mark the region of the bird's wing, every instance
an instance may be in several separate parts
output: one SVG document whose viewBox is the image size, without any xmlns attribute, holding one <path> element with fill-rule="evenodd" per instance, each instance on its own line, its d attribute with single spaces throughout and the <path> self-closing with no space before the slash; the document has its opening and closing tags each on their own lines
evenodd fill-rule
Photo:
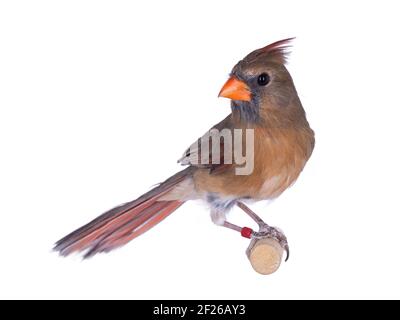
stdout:
<svg viewBox="0 0 400 320">
<path fill-rule="evenodd" d="M 225 171 L 229 169 L 233 166 L 232 161 L 233 156 L 232 153 L 232 123 L 231 116 L 229 116 L 214 126 L 201 137 L 194 142 L 184 153 L 178 161 L 181 165 L 188 165 L 200 168 L 210 169 L 210 174 L 217 174 Z"/>
</svg>

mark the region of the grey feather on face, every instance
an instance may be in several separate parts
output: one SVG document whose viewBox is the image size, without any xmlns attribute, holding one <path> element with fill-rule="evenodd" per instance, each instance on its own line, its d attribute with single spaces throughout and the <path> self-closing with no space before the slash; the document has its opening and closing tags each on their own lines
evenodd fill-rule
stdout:
<svg viewBox="0 0 400 320">
<path fill-rule="evenodd" d="M 237 111 L 239 112 L 241 119 L 241 120 L 252 123 L 256 123 L 260 121 L 259 108 L 257 104 L 258 103 L 253 103 L 245 101 L 241 101 L 233 100 L 231 102 L 231 106 L 232 112 Z"/>
<path fill-rule="evenodd" d="M 248 101 L 232 100 L 231 103 L 231 108 L 232 112 L 238 111 L 240 115 L 241 120 L 247 122 L 252 123 L 256 123 L 261 120 L 259 112 L 259 108 L 257 94 L 256 96 L 253 91 L 252 101 Z M 233 76 L 244 82 L 248 84 L 251 79 L 248 78 L 243 71 L 243 60 L 238 62 L 232 70 L 230 76 Z"/>
</svg>

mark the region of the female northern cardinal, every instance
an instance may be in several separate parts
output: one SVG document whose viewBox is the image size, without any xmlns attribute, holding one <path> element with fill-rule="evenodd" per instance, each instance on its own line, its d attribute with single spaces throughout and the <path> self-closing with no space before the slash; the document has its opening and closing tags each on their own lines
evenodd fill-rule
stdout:
<svg viewBox="0 0 400 320">
<path fill-rule="evenodd" d="M 256 215 L 242 203 L 243 199 L 260 200 L 275 198 L 294 183 L 311 155 L 314 145 L 314 133 L 307 122 L 305 113 L 298 96 L 291 77 L 285 66 L 288 45 L 291 39 L 285 39 L 254 51 L 238 62 L 231 72 L 231 76 L 218 95 L 231 99 L 231 114 L 212 128 L 232 132 L 237 129 L 252 130 L 254 137 L 252 148 L 253 159 L 252 170 L 247 174 L 238 174 L 239 163 L 226 161 L 226 154 L 216 161 L 212 161 L 214 148 L 204 158 L 211 161 L 199 163 L 191 160 L 198 157 L 202 151 L 198 145 L 187 150 L 179 162 L 189 166 L 171 177 L 137 199 L 110 210 L 86 225 L 78 229 L 57 242 L 55 248 L 61 255 L 67 255 L 73 252 L 86 250 L 85 258 L 100 252 L 107 252 L 124 244 L 143 233 L 161 221 L 188 200 L 203 199 L 210 205 L 212 220 L 218 224 L 244 233 L 251 229 L 241 228 L 226 221 L 225 215 L 235 204 L 256 219 Z M 271 237 L 275 238 L 287 249 L 287 242 L 283 234 L 274 228 L 270 228 Z M 225 139 L 217 144 L 223 149 L 227 143 Z"/>
</svg>

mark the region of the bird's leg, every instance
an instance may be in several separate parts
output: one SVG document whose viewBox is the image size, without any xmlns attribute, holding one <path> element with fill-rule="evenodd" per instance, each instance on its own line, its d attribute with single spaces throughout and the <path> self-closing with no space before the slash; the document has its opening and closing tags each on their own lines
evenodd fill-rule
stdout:
<svg viewBox="0 0 400 320">
<path fill-rule="evenodd" d="M 241 227 L 226 221 L 226 216 L 224 210 L 212 210 L 211 215 L 212 221 L 216 224 L 235 231 L 240 232 L 242 236 L 247 238 L 254 239 L 270 238 L 274 239 L 285 249 L 286 253 L 286 262 L 289 256 L 289 249 L 287 239 L 283 232 L 274 227 L 272 227 L 267 224 L 254 212 L 243 203 L 238 201 L 236 205 L 249 215 L 259 226 L 259 231 L 255 231 L 250 228 L 246 227 Z"/>
<path fill-rule="evenodd" d="M 263 221 L 260 217 L 244 204 L 241 202 L 237 202 L 237 206 L 249 215 L 259 226 L 259 232 L 251 231 L 251 238 L 256 239 L 266 238 L 270 238 L 274 239 L 279 242 L 280 245 L 285 249 L 286 253 L 286 257 L 285 261 L 287 261 L 289 257 L 289 248 L 288 244 L 287 239 L 283 232 L 278 229 L 274 227 L 270 226 Z"/>
<path fill-rule="evenodd" d="M 241 232 L 242 228 L 243 227 L 238 226 L 227 221 L 225 221 L 222 226 L 223 226 L 230 229 L 240 232 Z"/>
<path fill-rule="evenodd" d="M 254 212 L 249 208 L 241 202 L 237 202 L 237 206 L 240 208 L 252 218 L 260 227 L 263 225 L 265 225 L 264 221 Z"/>
<path fill-rule="evenodd" d="M 211 211 L 211 218 L 213 222 L 217 225 L 222 226 L 241 233 L 243 237 L 251 238 L 252 229 L 245 227 L 243 228 L 239 226 L 226 221 L 226 215 L 225 210 L 221 210 L 215 209 Z"/>
</svg>

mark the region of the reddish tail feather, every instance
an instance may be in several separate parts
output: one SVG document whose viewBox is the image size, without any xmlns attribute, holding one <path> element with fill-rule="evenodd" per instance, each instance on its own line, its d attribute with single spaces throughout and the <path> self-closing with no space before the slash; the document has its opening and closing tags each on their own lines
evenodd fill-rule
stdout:
<svg viewBox="0 0 400 320">
<path fill-rule="evenodd" d="M 84 258 L 90 257 L 100 252 L 107 252 L 121 246 L 150 229 L 164 219 L 185 202 L 178 200 L 168 201 L 158 200 L 164 195 L 172 189 L 177 184 L 185 179 L 190 173 L 190 168 L 188 168 L 179 172 L 161 184 L 135 200 L 124 204 L 108 211 L 84 226 L 71 233 L 57 242 L 56 243 L 54 249 L 64 256 L 68 255 L 74 252 L 86 251 Z"/>
</svg>

